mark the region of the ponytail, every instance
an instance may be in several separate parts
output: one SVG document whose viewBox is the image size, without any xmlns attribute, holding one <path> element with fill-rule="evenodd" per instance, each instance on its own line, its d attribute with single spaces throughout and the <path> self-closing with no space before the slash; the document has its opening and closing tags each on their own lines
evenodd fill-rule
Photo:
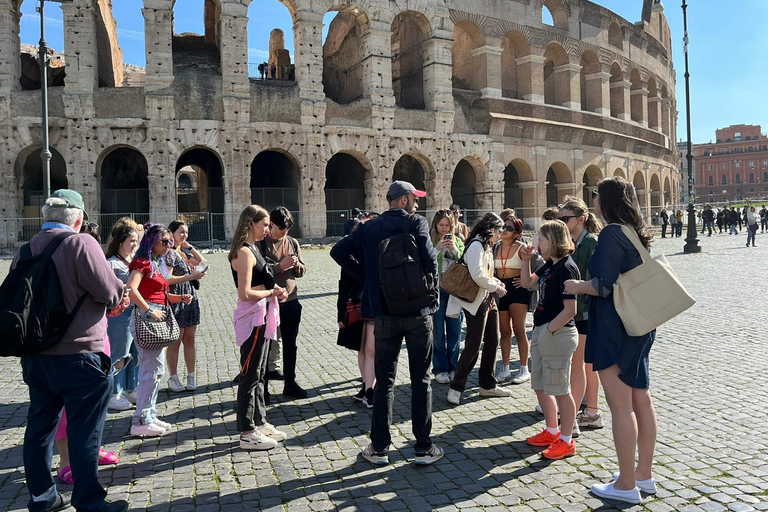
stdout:
<svg viewBox="0 0 768 512">
<path fill-rule="evenodd" d="M 599 234 L 603 228 L 601 221 L 591 212 L 587 212 L 585 218 L 584 227 L 586 231 L 595 235 Z"/>
</svg>

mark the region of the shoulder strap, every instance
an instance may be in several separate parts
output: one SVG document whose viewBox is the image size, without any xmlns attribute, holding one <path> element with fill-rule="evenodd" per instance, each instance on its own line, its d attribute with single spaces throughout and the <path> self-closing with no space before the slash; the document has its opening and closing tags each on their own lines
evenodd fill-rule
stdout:
<svg viewBox="0 0 768 512">
<path fill-rule="evenodd" d="M 629 240 L 635 247 L 644 263 L 651 259 L 650 255 L 647 250 L 642 244 L 635 230 L 625 225 L 616 223 L 617 224 L 608 224 L 611 225 L 616 225 L 620 227 L 622 231 Z"/>
<path fill-rule="evenodd" d="M 41 255 L 45 257 L 51 257 L 56 250 L 63 241 L 67 238 L 76 234 L 76 233 L 68 231 L 59 234 L 54 237 L 47 245 Z"/>
</svg>

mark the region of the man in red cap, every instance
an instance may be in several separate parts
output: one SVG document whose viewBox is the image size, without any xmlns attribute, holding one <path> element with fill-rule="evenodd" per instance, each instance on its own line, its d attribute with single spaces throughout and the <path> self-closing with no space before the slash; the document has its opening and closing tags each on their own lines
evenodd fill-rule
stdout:
<svg viewBox="0 0 768 512">
<path fill-rule="evenodd" d="M 437 255 L 430 238 L 428 221 L 423 217 L 414 214 L 418 206 L 418 199 L 426 196 L 426 192 L 417 190 L 412 184 L 404 181 L 394 181 L 386 195 L 390 209 L 378 217 L 366 222 L 334 246 L 330 254 L 340 266 L 363 284 L 362 313 L 364 317 L 375 318 L 375 363 L 376 387 L 373 393 L 373 406 L 371 442 L 361 453 L 362 457 L 376 465 L 389 464 L 387 451 L 391 443 L 390 427 L 392 419 L 397 360 L 404 338 L 408 349 L 412 394 L 412 418 L 413 432 L 416 439 L 414 463 L 418 465 L 430 464 L 443 457 L 444 451 L 431 442 L 432 412 L 431 378 L 428 374 L 433 353 L 433 327 L 432 314 L 438 309 L 437 276 Z M 382 281 L 380 274 L 386 279 L 386 271 L 382 268 L 380 255 L 381 247 L 395 245 L 394 239 L 404 234 L 411 237 L 411 247 L 415 241 L 418 251 L 417 257 L 421 264 L 421 271 L 415 280 L 401 280 L 406 288 L 415 289 L 430 283 L 435 287 L 421 299 L 414 300 L 413 305 L 392 304 L 383 299 L 391 283 Z"/>
</svg>

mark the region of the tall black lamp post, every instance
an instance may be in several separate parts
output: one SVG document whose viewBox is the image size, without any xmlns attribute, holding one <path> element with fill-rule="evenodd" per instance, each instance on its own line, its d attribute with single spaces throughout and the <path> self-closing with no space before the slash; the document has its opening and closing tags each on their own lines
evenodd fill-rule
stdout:
<svg viewBox="0 0 768 512">
<path fill-rule="evenodd" d="M 690 91 L 689 78 L 690 80 L 688 52 L 687 11 L 687 7 L 686 0 L 682 0 L 684 35 L 685 73 L 686 111 L 687 129 L 687 154 L 688 176 L 688 193 L 689 197 L 688 206 L 688 225 L 686 243 L 683 249 L 685 254 L 697 253 L 701 252 L 697 235 L 695 212 L 695 196 L 693 170 L 693 161 L 691 135 Z"/>
</svg>

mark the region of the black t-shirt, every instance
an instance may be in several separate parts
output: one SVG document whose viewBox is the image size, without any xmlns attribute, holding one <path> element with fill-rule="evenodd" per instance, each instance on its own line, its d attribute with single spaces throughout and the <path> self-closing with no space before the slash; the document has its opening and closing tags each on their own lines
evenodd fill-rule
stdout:
<svg viewBox="0 0 768 512">
<path fill-rule="evenodd" d="M 559 315 L 564 308 L 563 301 L 567 299 L 576 299 L 576 295 L 564 294 L 564 282 L 571 279 L 580 279 L 580 273 L 578 267 L 572 258 L 569 256 L 562 259 L 555 264 L 549 259 L 542 268 L 536 271 L 536 275 L 539 276 L 539 301 L 534 314 L 534 326 L 540 326 L 549 322 Z M 575 323 L 572 317 L 565 325 L 574 327 Z"/>
</svg>

